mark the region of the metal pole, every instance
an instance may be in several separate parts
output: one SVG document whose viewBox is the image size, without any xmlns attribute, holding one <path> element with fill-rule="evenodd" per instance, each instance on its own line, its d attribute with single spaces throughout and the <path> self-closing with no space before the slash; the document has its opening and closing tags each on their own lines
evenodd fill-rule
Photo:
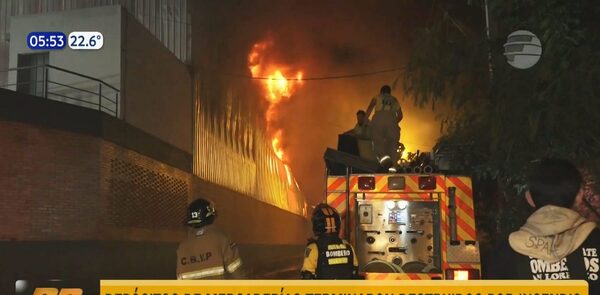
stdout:
<svg viewBox="0 0 600 295">
<path fill-rule="evenodd" d="M 346 205 L 345 222 L 346 224 L 345 239 L 347 242 L 350 238 L 350 183 L 350 170 L 349 166 L 346 166 L 346 183 L 345 187 L 346 195 Z"/>
<path fill-rule="evenodd" d="M 485 4 L 486 22 L 486 30 L 488 42 L 488 46 L 491 41 L 490 35 L 489 16 L 488 5 L 488 1 L 486 0 L 484 0 Z M 493 78 L 493 73 L 491 57 L 491 49 L 488 47 L 488 64 L 490 76 L 490 82 Z"/>
<path fill-rule="evenodd" d="M 456 187 L 449 187 L 448 190 L 448 197 L 449 201 L 448 205 L 449 211 L 450 235 L 450 244 L 454 246 L 457 242 L 457 221 L 456 210 L 457 212 L 456 205 Z"/>
</svg>

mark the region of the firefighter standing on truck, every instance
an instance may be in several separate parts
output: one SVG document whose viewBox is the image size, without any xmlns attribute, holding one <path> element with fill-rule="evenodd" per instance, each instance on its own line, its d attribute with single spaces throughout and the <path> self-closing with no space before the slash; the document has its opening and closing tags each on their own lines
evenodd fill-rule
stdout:
<svg viewBox="0 0 600 295">
<path fill-rule="evenodd" d="M 400 134 L 399 122 L 403 119 L 403 114 L 400 106 L 396 98 L 391 95 L 391 86 L 385 85 L 381 87 L 380 94 L 372 99 L 367 109 L 367 118 L 369 118 L 373 110 L 375 111 L 371 123 L 371 129 L 374 148 L 375 153 L 378 158 L 379 162 L 382 166 L 390 167 L 390 172 L 395 172 L 395 166 L 398 161 L 398 153 Z"/>
<path fill-rule="evenodd" d="M 305 250 L 305 257 L 301 273 L 303 279 L 354 279 L 358 277 L 358 261 L 353 248 L 350 244 L 339 237 L 339 233 L 341 222 L 340 216 L 335 209 L 326 204 L 320 204 L 314 209 L 312 217 L 313 231 L 315 238 L 310 239 Z"/>
<path fill-rule="evenodd" d="M 190 228 L 188 234 L 188 239 L 181 242 L 177 250 L 177 265 L 176 270 L 178 279 L 183 280 L 210 279 L 243 279 L 242 269 L 241 271 L 242 262 L 236 244 L 230 240 L 226 234 L 213 225 L 216 215 L 216 211 L 212 202 L 204 199 L 197 199 L 190 204 L 188 208 L 187 219 L 187 224 Z"/>
</svg>

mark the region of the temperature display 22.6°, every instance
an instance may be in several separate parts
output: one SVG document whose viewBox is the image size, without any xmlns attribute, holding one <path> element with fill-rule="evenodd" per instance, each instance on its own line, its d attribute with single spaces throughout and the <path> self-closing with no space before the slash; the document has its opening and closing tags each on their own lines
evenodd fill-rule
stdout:
<svg viewBox="0 0 600 295">
<path fill-rule="evenodd" d="M 81 31 L 77 32 L 70 32 L 68 40 L 68 44 L 71 49 L 78 50 L 97 50 L 102 48 L 104 40 L 102 33 L 98 32 L 86 32 Z"/>
</svg>

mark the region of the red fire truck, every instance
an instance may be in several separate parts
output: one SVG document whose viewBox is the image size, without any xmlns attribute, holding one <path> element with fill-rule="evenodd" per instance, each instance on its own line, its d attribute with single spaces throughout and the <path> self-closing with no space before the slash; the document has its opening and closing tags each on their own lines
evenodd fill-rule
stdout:
<svg viewBox="0 0 600 295">
<path fill-rule="evenodd" d="M 472 183 L 470 177 L 457 175 L 448 175 L 439 171 L 426 174 L 416 173 L 380 173 L 381 167 L 375 162 L 349 153 L 328 149 L 325 155 L 327 170 L 326 202 L 338 210 L 342 218 L 342 236 L 354 246 L 360 263 L 360 271 L 365 274 L 366 279 L 452 279 L 457 280 L 478 279 L 480 275 L 480 257 L 475 224 Z"/>
</svg>

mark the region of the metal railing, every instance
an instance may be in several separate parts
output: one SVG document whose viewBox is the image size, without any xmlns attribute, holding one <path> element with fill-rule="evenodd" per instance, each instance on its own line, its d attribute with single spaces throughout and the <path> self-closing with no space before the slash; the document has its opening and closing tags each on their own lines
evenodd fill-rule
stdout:
<svg viewBox="0 0 600 295">
<path fill-rule="evenodd" d="M 10 68 L 4 72 L 8 73 L 9 81 L 16 81 L 13 83 L 6 83 L 0 87 L 37 96 L 94 109 L 101 111 L 116 117 L 120 117 L 120 90 L 105 82 L 99 79 L 55 66 L 48 65 L 28 66 L 24 67 Z M 11 72 L 16 73 L 11 76 Z"/>
</svg>

